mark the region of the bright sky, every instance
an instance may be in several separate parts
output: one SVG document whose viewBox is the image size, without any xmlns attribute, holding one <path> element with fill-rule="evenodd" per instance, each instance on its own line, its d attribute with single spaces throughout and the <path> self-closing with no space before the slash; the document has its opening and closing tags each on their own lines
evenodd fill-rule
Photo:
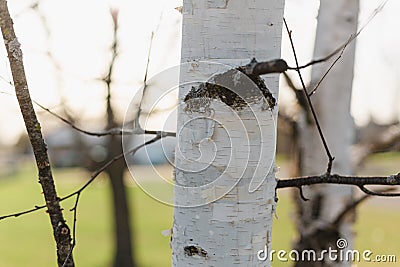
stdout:
<svg viewBox="0 0 400 267">
<path fill-rule="evenodd" d="M 28 9 L 32 1 L 9 1 L 11 12 L 14 18 L 16 32 L 22 47 L 27 75 L 32 97 L 44 105 L 61 112 L 60 103 L 64 103 L 80 120 L 80 126 L 94 127 L 93 121 L 102 119 L 104 112 L 106 89 L 99 79 L 106 73 L 111 54 L 110 49 L 112 38 L 112 22 L 109 12 L 110 7 L 119 8 L 119 56 L 115 65 L 113 91 L 114 106 L 123 114 L 136 90 L 142 86 L 150 41 L 151 31 L 154 35 L 149 72 L 149 78 L 167 68 L 179 64 L 180 44 L 181 14 L 173 8 L 181 5 L 181 0 L 150 0 L 144 1 L 116 0 L 74 0 L 64 1 L 40 0 L 39 12 Z M 399 118 L 400 80 L 398 63 L 400 63 L 400 38 L 398 33 L 400 1 L 391 0 L 357 39 L 356 65 L 354 81 L 352 112 L 358 124 L 365 124 L 371 116 L 383 123 Z M 286 0 L 285 16 L 292 28 L 301 63 L 311 60 L 318 3 L 311 0 Z M 24 131 L 23 125 L 15 97 L 0 93 L 0 136 L 3 144 L 13 144 L 17 138 L 16 134 Z M 0 40 L 0 91 L 13 93 L 13 88 L 6 82 L 11 80 L 4 45 Z M 362 25 L 382 0 L 361 0 L 361 11 L 359 19 Z M 292 56 L 285 36 L 283 46 L 283 58 L 291 62 Z M 53 124 L 49 118 L 41 116 L 43 129 L 48 130 Z M 62 71 L 57 71 L 47 54 L 50 50 Z M 48 35 L 39 14 L 43 14 L 46 19 L 50 34 Z M 287 98 L 287 93 L 282 93 L 283 97 Z"/>
</svg>

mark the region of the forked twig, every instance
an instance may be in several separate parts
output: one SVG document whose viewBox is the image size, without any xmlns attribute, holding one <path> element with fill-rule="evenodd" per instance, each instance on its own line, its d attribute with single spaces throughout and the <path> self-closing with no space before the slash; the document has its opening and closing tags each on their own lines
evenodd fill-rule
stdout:
<svg viewBox="0 0 400 267">
<path fill-rule="evenodd" d="M 333 162 L 334 158 L 331 154 L 323 133 L 319 122 L 314 108 L 309 95 L 306 88 L 299 66 L 297 55 L 294 45 L 292 37 L 292 33 L 289 29 L 288 25 L 284 17 L 283 19 L 286 30 L 288 34 L 292 49 L 294 58 L 296 63 L 296 70 L 299 76 L 301 82 L 302 88 L 307 100 L 307 102 L 309 106 L 319 134 L 323 144 L 325 150 L 328 157 L 328 166 L 326 172 L 328 176 L 331 172 Z"/>
<path fill-rule="evenodd" d="M 334 60 L 330 66 L 326 71 L 322 77 L 320 79 L 314 88 L 308 95 L 311 96 L 316 92 L 322 82 L 325 78 L 342 56 L 347 46 L 350 42 L 350 41 L 354 39 L 352 39 L 353 34 L 348 40 L 341 50 L 341 51 L 338 57 Z"/>
<path fill-rule="evenodd" d="M 116 156 L 94 172 L 90 177 L 90 179 L 82 186 L 77 190 L 59 199 L 59 203 L 81 193 L 84 190 L 101 174 L 104 170 L 118 160 L 119 160 L 125 156 L 134 154 L 140 149 L 145 146 L 155 142 L 167 136 L 160 132 L 160 133 L 153 138 L 146 142 L 126 152 L 120 154 Z M 0 216 L 0 220 L 12 217 L 17 217 L 40 210 L 46 207 L 46 205 L 36 205 L 34 208 L 20 212 L 6 215 Z"/>
</svg>

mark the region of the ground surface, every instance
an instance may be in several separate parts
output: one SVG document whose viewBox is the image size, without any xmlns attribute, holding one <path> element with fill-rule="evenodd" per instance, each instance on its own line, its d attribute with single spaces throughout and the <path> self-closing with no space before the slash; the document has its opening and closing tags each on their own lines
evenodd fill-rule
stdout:
<svg viewBox="0 0 400 267">
<path fill-rule="evenodd" d="M 112 228 L 110 196 L 107 178 L 101 177 L 82 194 L 78 213 L 77 236 L 77 246 L 74 253 L 77 266 L 93 267 L 110 266 L 113 251 L 112 246 Z M 0 266 L 14 267 L 27 266 L 55 266 L 55 252 L 48 217 L 42 210 L 35 213 L 16 218 L 0 221 Z M 156 201 L 145 194 L 128 178 L 129 198 L 131 205 L 136 246 L 136 255 L 140 266 L 170 266 L 170 258 L 169 237 L 161 236 L 161 231 L 171 227 L 173 209 Z M 398 262 L 400 261 L 400 234 L 398 230 L 398 223 L 400 219 L 400 199 L 371 199 L 359 207 L 358 214 L 356 248 L 362 251 L 368 249 L 377 254 L 397 254 Z M 36 176 L 36 172 L 32 166 L 27 165 L 16 174 L 0 177 L 0 215 L 22 210 L 43 203 L 41 192 Z M 274 249 L 290 250 L 291 241 L 295 238 L 292 221 L 293 207 L 290 202 L 290 193 L 287 189 L 279 192 L 278 215 L 280 219 L 275 220 L 273 236 Z M 368 174 L 390 174 L 399 171 L 400 161 L 400 155 L 387 155 L 374 157 L 367 162 L 364 169 L 359 173 Z M 90 174 L 78 169 L 55 170 L 58 191 L 62 196 L 80 186 Z M 371 263 L 359 262 L 355 266 L 398 266 L 398 263 Z M 72 221 L 70 209 L 74 201 L 68 201 L 63 204 L 68 222 Z M 138 175 L 143 175 L 147 173 L 145 166 L 141 166 L 136 169 Z M 164 165 L 159 171 L 168 175 L 170 169 Z M 274 262 L 273 266 L 288 266 L 288 263 Z M 285 174 L 284 168 L 280 174 Z"/>
</svg>

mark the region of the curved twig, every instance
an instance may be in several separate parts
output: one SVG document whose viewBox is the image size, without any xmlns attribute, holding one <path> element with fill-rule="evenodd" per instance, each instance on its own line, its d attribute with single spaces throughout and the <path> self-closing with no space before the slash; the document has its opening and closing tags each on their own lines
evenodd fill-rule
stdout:
<svg viewBox="0 0 400 267">
<path fill-rule="evenodd" d="M 155 136 L 155 137 L 144 143 L 124 153 L 122 153 L 116 156 L 94 172 L 86 183 L 77 190 L 59 199 L 59 203 L 81 193 L 87 187 L 108 167 L 118 160 L 129 154 L 134 154 L 140 149 L 145 146 L 155 142 L 167 136 L 161 132 Z M 21 212 L 0 216 L 0 220 L 12 217 L 17 217 L 40 210 L 46 207 L 46 205 L 38 205 L 33 208 Z M 77 210 L 73 207 L 74 212 Z"/>
<path fill-rule="evenodd" d="M 296 63 L 296 70 L 299 76 L 301 82 L 302 88 L 307 100 L 308 105 L 310 109 L 317 128 L 320 137 L 327 155 L 328 157 L 328 165 L 326 173 L 328 176 L 331 172 L 332 166 L 334 159 L 334 157 L 332 156 L 325 138 L 323 133 L 314 108 L 309 95 L 306 88 L 299 66 L 297 55 L 292 37 L 292 33 L 289 29 L 288 25 L 284 17 L 283 19 L 286 30 L 288 34 L 293 53 L 294 58 Z"/>
</svg>

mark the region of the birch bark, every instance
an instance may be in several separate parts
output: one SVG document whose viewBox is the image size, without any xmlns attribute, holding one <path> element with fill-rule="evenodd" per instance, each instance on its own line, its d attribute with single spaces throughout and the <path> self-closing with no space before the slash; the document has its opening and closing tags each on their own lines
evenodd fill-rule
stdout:
<svg viewBox="0 0 400 267">
<path fill-rule="evenodd" d="M 276 184 L 274 167 L 277 106 L 272 107 L 260 95 L 260 91 L 239 71 L 228 72 L 230 68 L 246 64 L 254 57 L 259 61 L 280 58 L 283 9 L 285 1 L 243 0 L 239 1 L 219 0 L 184 0 L 183 9 L 183 33 L 179 99 L 181 104 L 178 115 L 178 146 L 176 150 L 175 193 L 175 204 L 172 240 L 172 266 L 270 266 L 270 261 L 260 261 L 257 256 L 259 250 L 271 249 L 272 218 L 275 207 L 275 188 Z M 229 94 L 216 97 L 211 92 L 213 87 L 207 87 L 201 92 L 201 83 L 209 79 L 210 75 L 226 73 L 230 75 L 213 77 L 214 82 L 221 82 L 244 98 L 249 105 L 244 107 L 237 107 L 238 102 L 228 103 Z M 276 100 L 278 93 L 278 75 L 270 75 L 264 78 L 266 85 Z M 208 94 L 209 98 L 195 98 L 195 94 L 204 96 Z M 214 93 L 220 92 L 218 86 Z"/>
<path fill-rule="evenodd" d="M 323 131 L 332 154 L 335 158 L 332 172 L 347 175 L 353 174 L 352 161 L 350 152 L 355 132 L 354 123 L 350 114 L 350 110 L 355 50 L 355 40 L 347 48 L 339 62 L 335 65 L 312 98 Z M 321 185 L 305 188 L 304 194 L 311 201 L 305 202 L 298 199 L 297 203 L 298 211 L 298 222 L 297 226 L 300 237 L 296 245 L 297 249 L 313 249 L 318 250 L 332 246 L 335 250 L 337 238 L 345 238 L 348 243 L 347 249 L 351 249 L 353 236 L 352 229 L 354 218 L 350 215 L 341 224 L 339 228 L 331 229 L 330 224 L 336 217 L 353 199 L 353 187 L 338 185 Z M 359 0 L 339 0 L 335 1 L 321 0 L 318 17 L 318 22 L 314 52 L 314 58 L 320 58 L 329 54 L 345 42 L 357 29 L 359 6 Z M 316 175 L 326 172 L 327 158 L 314 124 L 309 124 L 304 120 L 300 125 L 300 175 Z M 325 64 L 314 65 L 312 69 L 312 84 L 316 84 L 335 58 Z M 351 262 L 344 262 L 338 263 L 329 263 L 323 266 L 350 266 Z M 303 266 L 317 266 L 312 263 Z M 302 266 L 303 262 L 296 265 Z"/>
</svg>

